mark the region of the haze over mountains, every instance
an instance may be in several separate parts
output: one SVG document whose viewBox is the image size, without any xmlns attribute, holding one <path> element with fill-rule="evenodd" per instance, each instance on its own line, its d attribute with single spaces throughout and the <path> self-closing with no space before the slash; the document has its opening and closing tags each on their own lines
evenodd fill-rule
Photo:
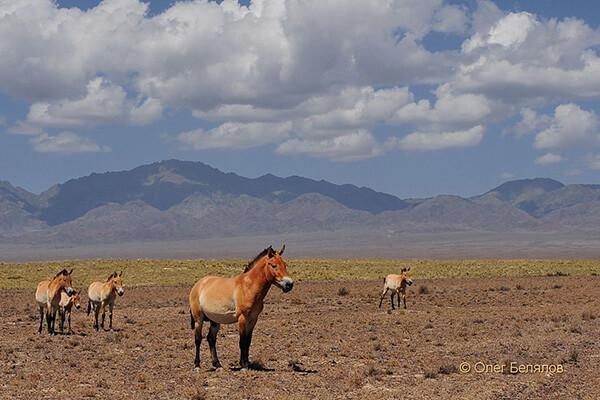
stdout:
<svg viewBox="0 0 600 400">
<path fill-rule="evenodd" d="M 409 235 L 472 232 L 508 233 L 541 232 L 598 236 L 600 232 L 600 185 L 566 185 L 548 178 L 525 179 L 507 182 L 481 195 L 469 198 L 441 195 L 432 198 L 403 200 L 391 195 L 352 185 L 340 185 L 294 176 L 283 179 L 269 174 L 253 179 L 222 172 L 202 163 L 171 160 L 141 166 L 129 171 L 102 173 L 70 180 L 38 195 L 28 192 L 5 181 L 0 181 L 0 240 L 3 245 L 50 246 L 96 245 L 135 242 L 157 242 L 288 234 L 313 236 L 317 232 L 331 232 L 360 241 L 372 234 L 402 237 Z"/>
</svg>

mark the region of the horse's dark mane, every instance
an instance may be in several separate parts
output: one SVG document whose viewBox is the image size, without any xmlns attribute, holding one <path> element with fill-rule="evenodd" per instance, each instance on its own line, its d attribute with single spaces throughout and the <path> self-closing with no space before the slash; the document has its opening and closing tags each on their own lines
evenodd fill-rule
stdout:
<svg viewBox="0 0 600 400">
<path fill-rule="evenodd" d="M 106 282 L 110 281 L 113 278 L 117 277 L 117 273 L 115 272 L 113 273 L 107 278 Z"/>
<path fill-rule="evenodd" d="M 244 273 L 247 272 L 253 268 L 257 262 L 269 253 L 269 251 L 272 251 L 272 246 L 268 246 L 270 247 L 266 248 L 257 255 L 249 262 L 244 271 Z"/>
<path fill-rule="evenodd" d="M 65 269 L 64 269 L 58 273 L 57 274 L 54 278 L 55 279 L 62 275 L 66 275 L 65 276 L 69 274 L 67 270 Z"/>
</svg>

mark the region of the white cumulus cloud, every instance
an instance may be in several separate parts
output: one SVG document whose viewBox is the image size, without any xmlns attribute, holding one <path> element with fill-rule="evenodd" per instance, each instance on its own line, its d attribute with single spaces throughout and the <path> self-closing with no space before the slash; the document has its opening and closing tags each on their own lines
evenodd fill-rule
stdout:
<svg viewBox="0 0 600 400">
<path fill-rule="evenodd" d="M 234 123 L 228 122 L 209 130 L 198 129 L 178 134 L 176 138 L 182 148 L 201 150 L 202 149 L 241 149 L 260 146 L 269 143 L 275 143 L 280 142 L 289 136 L 291 128 L 291 123 Z"/>
<path fill-rule="evenodd" d="M 543 155 L 536 158 L 535 163 L 535 164 L 542 165 L 547 165 L 559 163 L 563 161 L 563 159 L 560 155 L 553 153 L 547 153 Z"/>
<path fill-rule="evenodd" d="M 595 170 L 600 170 L 600 154 L 596 154 L 594 155 L 590 155 L 586 157 L 587 164 L 588 168 Z"/>
<path fill-rule="evenodd" d="M 29 139 L 35 151 L 46 153 L 61 153 L 68 154 L 94 152 L 106 152 L 112 150 L 107 146 L 100 146 L 89 139 L 78 135 L 72 132 L 66 131 L 56 135 L 51 135 L 44 133 L 37 137 Z"/>
<path fill-rule="evenodd" d="M 158 99 L 146 98 L 142 102 L 127 98 L 127 94 L 123 88 L 99 77 L 88 82 L 85 95 L 79 98 L 61 100 L 53 103 L 45 102 L 32 103 L 25 122 L 27 125 L 51 127 L 87 127 L 100 124 L 106 124 L 123 123 L 135 125 L 146 125 L 160 118 L 162 111 L 162 107 Z"/>
<path fill-rule="evenodd" d="M 315 140 L 291 139 L 281 144 L 277 147 L 276 152 L 280 154 L 307 154 L 313 157 L 330 159 L 334 161 L 355 161 L 362 160 L 382 155 L 390 146 L 386 144 L 379 144 L 373 135 L 369 132 L 365 130 L 360 130 L 329 139 Z"/>
<path fill-rule="evenodd" d="M 534 144 L 536 148 L 561 148 L 581 146 L 596 146 L 600 145 L 599 121 L 597 115 L 592 111 L 587 111 L 582 109 L 576 104 L 570 103 L 557 106 L 550 124 L 550 127 L 540 132 L 536 135 Z"/>
<path fill-rule="evenodd" d="M 427 151 L 458 147 L 469 147 L 477 145 L 481 142 L 485 128 L 480 125 L 464 131 L 433 133 L 416 132 L 406 135 L 398 141 L 398 146 L 402 149 L 416 151 Z"/>
<path fill-rule="evenodd" d="M 51 0 L 0 0 L 0 91 L 29 105 L 27 117 L 7 128 L 9 132 L 42 135 L 46 129 L 85 129 L 103 125 L 148 125 L 162 117 L 164 110 L 190 109 L 195 118 L 217 123 L 219 127 L 208 130 L 198 129 L 176 135 L 178 144 L 187 148 L 242 148 L 279 142 L 278 151 L 341 160 L 355 160 L 384 154 L 394 141 L 401 149 L 422 151 L 478 145 L 487 126 L 512 116 L 521 109 L 522 120 L 514 129 L 517 136 L 537 131 L 535 147 L 552 148 L 593 143 L 594 129 L 569 121 L 578 133 L 568 138 L 559 112 L 553 116 L 539 115 L 537 108 L 560 104 L 579 108 L 576 101 L 600 98 L 600 30 L 576 18 L 542 18 L 527 12 L 504 13 L 492 1 L 478 0 L 475 10 L 438 0 L 358 1 L 254 0 L 246 7 L 233 0 L 175 2 L 159 14 L 148 14 L 148 5 L 140 0 L 104 0 L 87 10 L 61 8 Z M 434 52 L 426 49 L 423 43 L 430 32 L 461 35 L 464 39 L 460 49 Z M 376 128 L 383 125 L 410 134 L 383 144 Z M 417 85 L 431 85 L 433 96 L 416 97 Z"/>
</svg>

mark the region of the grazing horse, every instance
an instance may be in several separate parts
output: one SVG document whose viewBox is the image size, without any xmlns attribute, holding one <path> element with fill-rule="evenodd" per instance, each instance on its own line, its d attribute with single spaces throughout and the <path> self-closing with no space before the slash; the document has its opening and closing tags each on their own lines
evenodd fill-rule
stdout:
<svg viewBox="0 0 600 400">
<path fill-rule="evenodd" d="M 60 325 L 61 335 L 64 331 L 64 324 L 66 315 L 68 314 L 68 333 L 73 333 L 71 326 L 71 319 L 72 307 L 74 306 L 79 310 L 81 301 L 80 298 L 80 292 L 78 289 L 73 296 L 68 296 L 65 292 L 61 293 L 61 299 L 59 305 L 59 309 Z"/>
<path fill-rule="evenodd" d="M 38 331 L 38 334 L 41 334 L 44 316 L 44 311 L 45 311 L 48 328 L 48 332 L 51 336 L 55 333 L 54 329 L 56 313 L 59 308 L 59 304 L 61 299 L 61 294 L 63 291 L 70 295 L 74 294 L 75 291 L 72 287 L 71 275 L 73 271 L 72 268 L 70 272 L 63 268 L 51 281 L 42 281 L 38 284 L 35 295 L 39 307 L 40 315 L 40 323 Z"/>
<path fill-rule="evenodd" d="M 285 245 L 276 252 L 271 246 L 265 249 L 249 262 L 243 273 L 233 278 L 207 276 L 201 279 L 195 284 L 190 293 L 190 305 L 191 327 L 194 331 L 195 335 L 196 354 L 195 359 L 195 371 L 199 371 L 200 363 L 199 350 L 202 337 L 202 327 L 204 321 L 210 321 L 210 328 L 207 337 L 211 352 L 213 368 L 221 368 L 217 355 L 216 347 L 217 333 L 221 324 L 228 324 L 237 323 L 239 333 L 240 361 L 241 368 L 246 369 L 249 364 L 248 356 L 254 327 L 263 308 L 263 301 L 271 286 L 275 284 L 285 292 L 292 290 L 293 282 L 287 271 L 285 262 L 281 257 L 285 249 Z"/>
<path fill-rule="evenodd" d="M 384 298 L 388 291 L 391 291 L 391 303 L 392 309 L 395 309 L 394 304 L 394 295 L 397 295 L 398 299 L 398 305 L 400 308 L 401 300 L 401 294 L 403 300 L 404 308 L 407 309 L 406 294 L 406 287 L 408 283 L 409 287 L 413 283 L 409 272 L 411 268 L 403 268 L 400 275 L 391 274 L 384 278 L 384 288 L 380 298 L 379 308 L 381 308 L 382 302 Z"/>
<path fill-rule="evenodd" d="M 88 299 L 89 297 L 87 313 L 89 316 L 91 309 L 94 309 L 95 317 L 94 327 L 98 332 L 99 328 L 98 319 L 100 311 L 102 311 L 102 320 L 101 325 L 104 330 L 105 316 L 106 312 L 105 308 L 107 304 L 109 308 L 109 329 L 112 330 L 113 312 L 113 308 L 116 297 L 116 295 L 122 296 L 124 293 L 122 281 L 122 270 L 118 275 L 116 271 L 110 275 L 104 283 L 100 282 L 93 282 L 88 288 Z"/>
</svg>

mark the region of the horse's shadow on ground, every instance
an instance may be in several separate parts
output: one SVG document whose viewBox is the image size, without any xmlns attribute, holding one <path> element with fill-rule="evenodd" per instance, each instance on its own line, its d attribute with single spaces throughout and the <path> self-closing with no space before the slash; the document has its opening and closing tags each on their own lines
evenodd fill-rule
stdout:
<svg viewBox="0 0 600 400">
<path fill-rule="evenodd" d="M 274 372 L 276 369 L 265 367 L 262 363 L 258 362 L 251 362 L 248 366 L 248 370 L 263 372 Z M 307 369 L 303 367 L 301 363 L 295 363 L 293 362 L 288 365 L 291 367 L 293 372 L 297 372 L 303 374 L 308 374 L 317 373 L 317 370 Z M 243 369 L 238 366 L 232 366 L 229 370 L 236 371 L 240 371 Z"/>
<path fill-rule="evenodd" d="M 293 371 L 296 372 L 304 374 L 310 374 L 319 372 L 317 370 L 307 369 L 303 367 L 301 363 L 291 362 L 289 365 L 291 366 Z"/>
<path fill-rule="evenodd" d="M 276 370 L 273 368 L 269 368 L 264 366 L 262 363 L 258 362 L 250 362 L 247 369 L 249 370 L 263 372 L 273 372 Z M 243 369 L 242 368 L 238 366 L 233 366 L 235 367 L 230 367 L 230 370 L 235 371 L 240 371 Z"/>
</svg>

